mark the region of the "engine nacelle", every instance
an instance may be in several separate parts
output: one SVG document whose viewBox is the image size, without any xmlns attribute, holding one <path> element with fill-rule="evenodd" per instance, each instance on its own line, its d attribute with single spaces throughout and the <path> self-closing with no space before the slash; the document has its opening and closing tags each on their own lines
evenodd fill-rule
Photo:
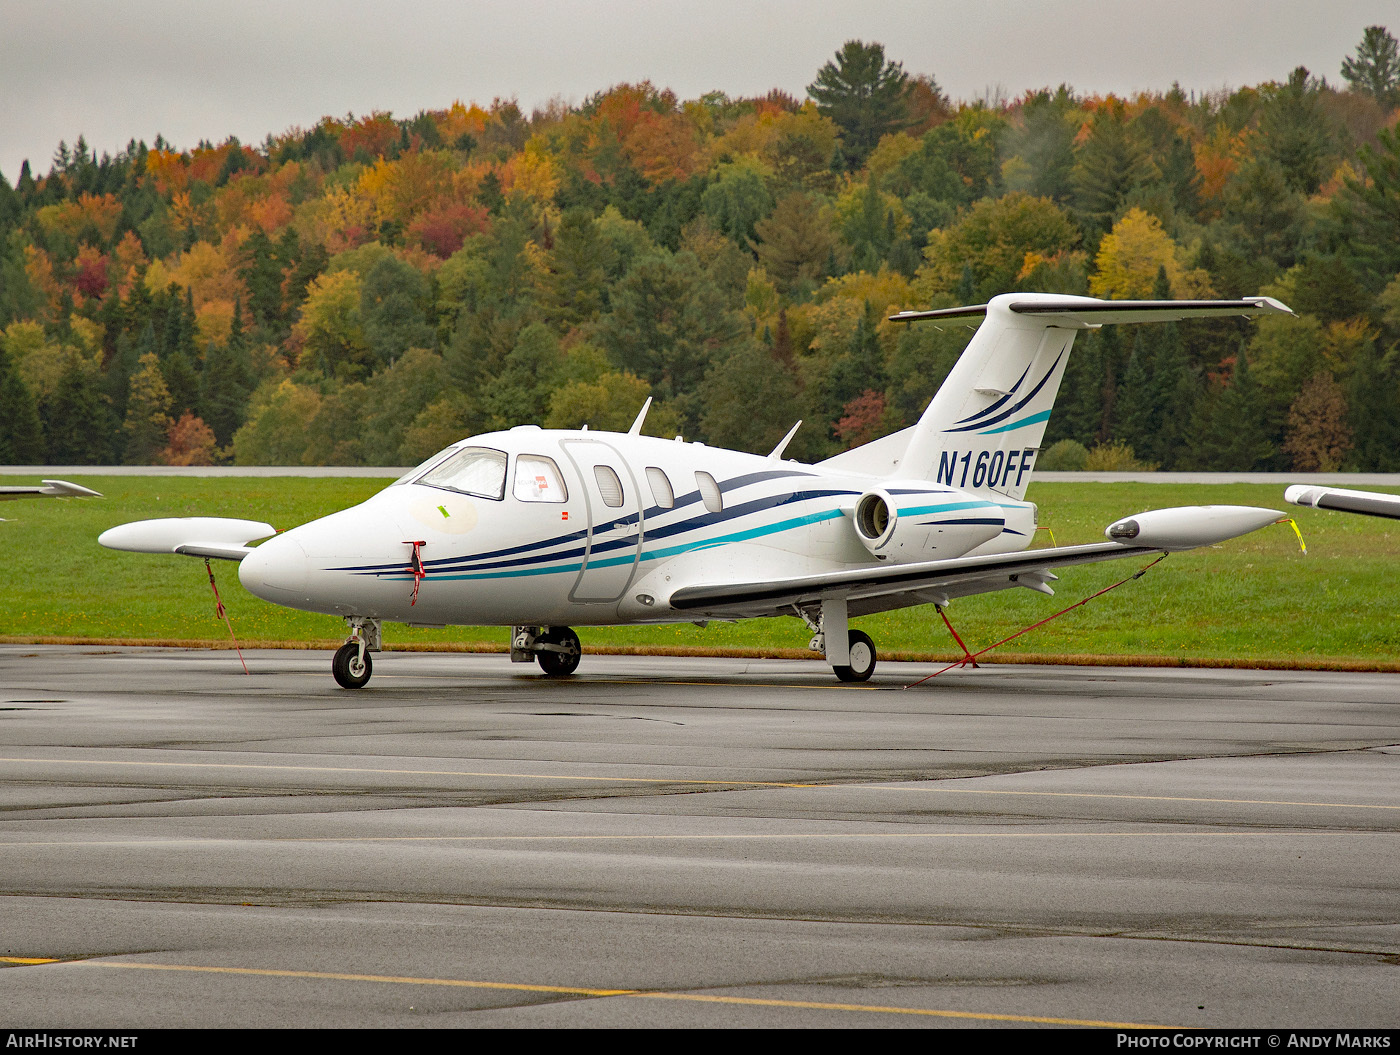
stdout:
<svg viewBox="0 0 1400 1055">
<path fill-rule="evenodd" d="M 1005 525 L 1005 512 L 998 504 L 965 492 L 953 491 L 930 491 L 928 483 L 920 481 L 905 487 L 895 484 L 865 492 L 856 503 L 852 515 L 857 536 L 868 551 L 879 559 L 901 564 L 959 556 L 1001 534 Z"/>
</svg>

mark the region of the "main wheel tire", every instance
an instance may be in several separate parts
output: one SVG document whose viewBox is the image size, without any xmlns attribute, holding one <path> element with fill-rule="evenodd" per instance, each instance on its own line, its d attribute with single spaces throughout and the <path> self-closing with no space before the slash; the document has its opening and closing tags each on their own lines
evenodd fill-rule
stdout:
<svg viewBox="0 0 1400 1055">
<path fill-rule="evenodd" d="M 864 682 L 870 678 L 876 666 L 877 654 L 872 639 L 860 630 L 850 630 L 848 639 L 850 665 L 833 665 L 833 671 L 841 682 Z"/>
<path fill-rule="evenodd" d="M 333 676 L 339 685 L 347 689 L 358 689 L 364 687 L 370 679 L 372 671 L 372 663 L 369 652 L 365 653 L 361 662 L 359 643 L 352 641 L 344 644 L 335 653 L 332 665 Z"/>
<path fill-rule="evenodd" d="M 577 635 L 570 627 L 550 627 L 537 637 L 537 645 L 549 645 L 556 646 L 563 651 L 551 649 L 536 651 L 536 658 L 544 674 L 551 677 L 561 677 L 573 674 L 578 667 L 581 659 L 581 644 Z"/>
</svg>

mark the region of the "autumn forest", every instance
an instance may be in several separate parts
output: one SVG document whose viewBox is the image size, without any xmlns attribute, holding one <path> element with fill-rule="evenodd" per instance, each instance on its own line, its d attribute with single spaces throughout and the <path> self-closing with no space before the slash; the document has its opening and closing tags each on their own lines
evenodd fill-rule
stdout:
<svg viewBox="0 0 1400 1055">
<path fill-rule="evenodd" d="M 230 138 L 181 150 L 159 137 L 98 158 L 83 139 L 59 145 L 48 170 L 0 178 L 0 464 L 410 465 L 468 434 L 524 423 L 625 430 L 648 395 L 654 399 L 646 431 L 765 452 L 801 417 L 789 456 L 822 458 L 913 423 L 956 359 L 971 331 L 889 323 L 893 310 L 981 303 L 1001 291 L 1032 290 L 1121 298 L 1278 297 L 1299 316 L 1093 331 L 1077 340 L 1040 463 L 1043 467 L 1400 471 L 1400 59 L 1389 31 L 1370 26 L 1338 72 L 1297 69 L 1280 81 L 1198 95 L 1172 86 L 1126 98 L 1086 96 L 1066 85 L 968 101 L 949 100 L 932 74 L 906 71 L 877 44 L 851 40 L 814 74 L 805 96 L 680 98 L 649 83 L 616 85 L 575 106 L 557 103 L 526 113 L 510 99 L 397 117 L 384 113 L 329 119 L 248 146 Z"/>
</svg>

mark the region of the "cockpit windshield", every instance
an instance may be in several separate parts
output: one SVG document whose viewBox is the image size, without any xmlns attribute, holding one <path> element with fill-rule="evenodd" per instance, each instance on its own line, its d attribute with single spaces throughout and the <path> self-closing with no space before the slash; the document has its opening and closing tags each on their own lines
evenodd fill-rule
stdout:
<svg viewBox="0 0 1400 1055">
<path fill-rule="evenodd" d="M 467 447 L 461 449 L 413 482 L 496 500 L 504 499 L 507 458 L 505 453 L 487 448 Z"/>
<path fill-rule="evenodd" d="M 446 448 L 437 452 L 414 467 L 395 480 L 389 486 L 397 486 L 409 483 L 415 480 L 433 466 L 444 461 L 457 451 L 455 446 Z"/>
</svg>

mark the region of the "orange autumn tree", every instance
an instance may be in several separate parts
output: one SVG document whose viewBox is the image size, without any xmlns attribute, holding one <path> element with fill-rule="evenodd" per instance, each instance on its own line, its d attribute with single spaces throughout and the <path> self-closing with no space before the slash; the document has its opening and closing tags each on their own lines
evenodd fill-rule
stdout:
<svg viewBox="0 0 1400 1055">
<path fill-rule="evenodd" d="M 217 448 L 215 435 L 202 419 L 187 411 L 177 420 L 171 423 L 167 433 L 168 445 L 156 455 L 161 464 L 176 466 L 207 466 L 213 464 Z"/>
</svg>

